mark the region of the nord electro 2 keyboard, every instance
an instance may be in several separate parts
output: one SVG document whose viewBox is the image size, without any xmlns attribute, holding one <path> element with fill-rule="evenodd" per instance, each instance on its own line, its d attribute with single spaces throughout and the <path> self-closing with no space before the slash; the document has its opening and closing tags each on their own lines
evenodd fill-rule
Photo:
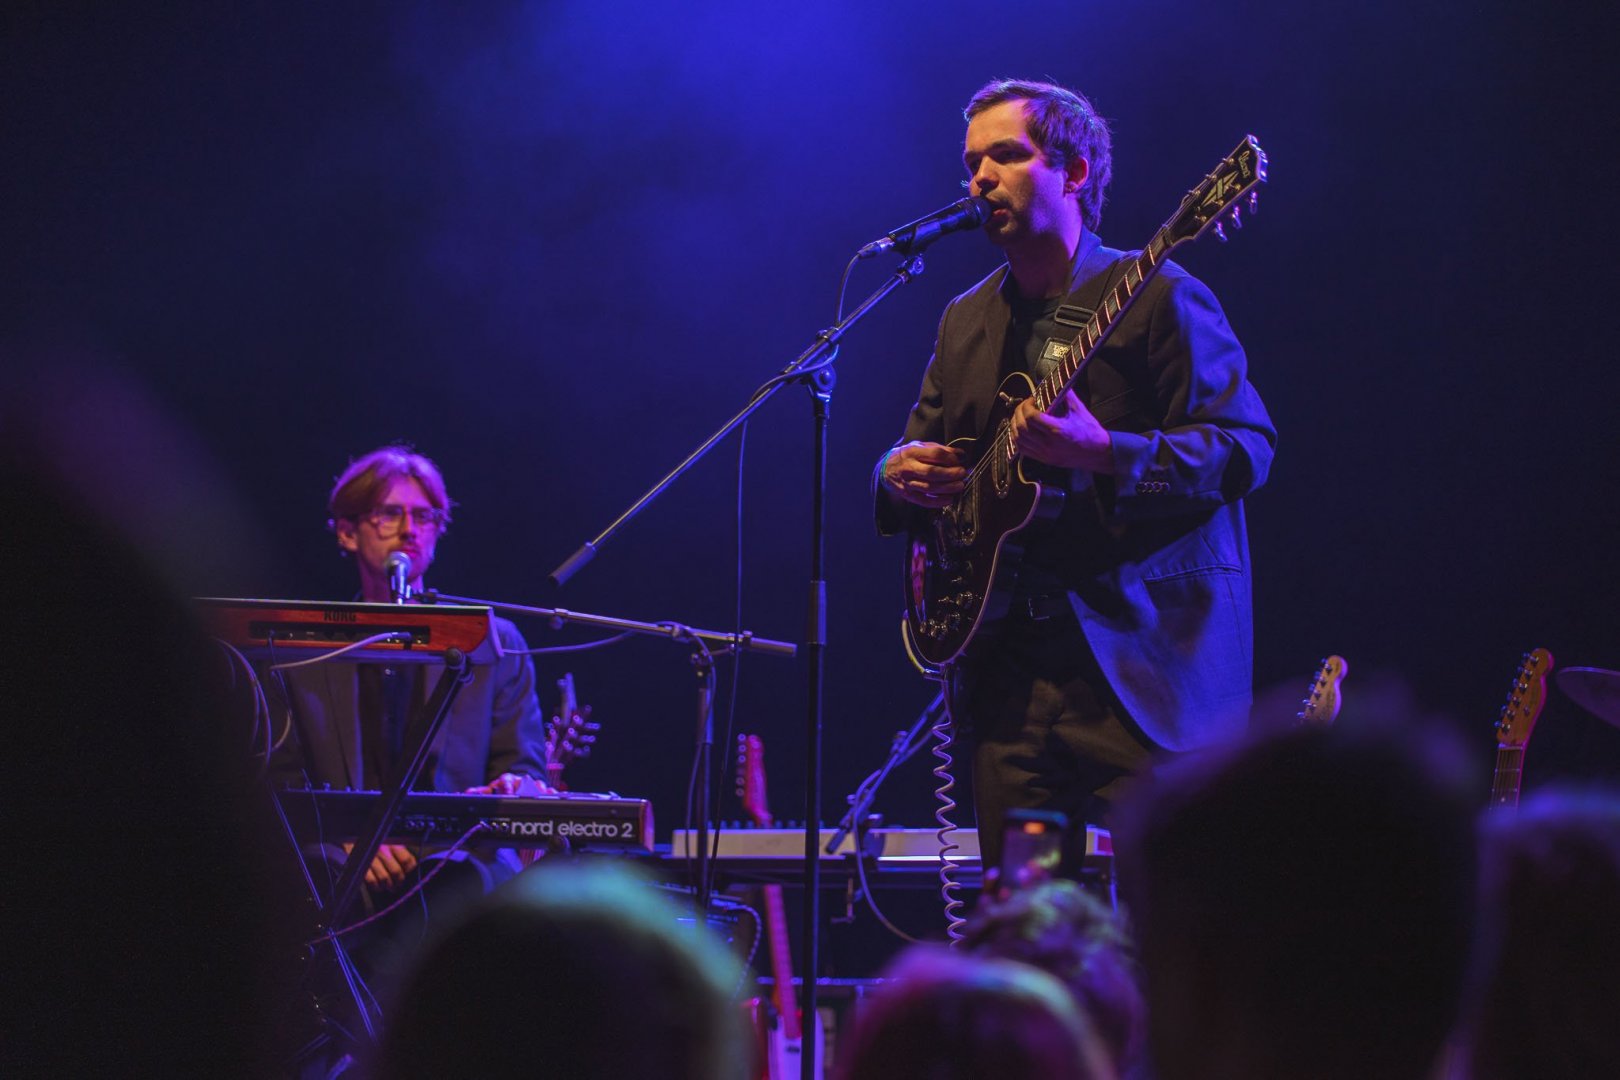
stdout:
<svg viewBox="0 0 1620 1080">
<path fill-rule="evenodd" d="M 652 852 L 655 834 L 650 802 L 613 795 L 572 792 L 523 797 L 451 793 L 414 792 L 407 795 L 386 839 L 398 843 L 451 843 L 475 828 L 479 830 L 468 839 L 468 846 L 530 848 L 566 843 L 575 849 Z M 290 788 L 276 793 L 296 835 L 305 842 L 317 836 L 326 841 L 354 840 L 380 795 L 374 791 Z"/>
<path fill-rule="evenodd" d="M 458 649 L 474 664 L 489 664 L 500 656 L 489 607 L 446 604 L 406 604 L 222 598 L 197 598 L 193 603 L 206 630 L 255 659 L 295 660 L 326 652 L 384 633 L 398 634 L 401 640 L 374 642 L 344 655 L 343 660 L 351 662 L 427 663 L 441 660 L 448 649 Z"/>
</svg>

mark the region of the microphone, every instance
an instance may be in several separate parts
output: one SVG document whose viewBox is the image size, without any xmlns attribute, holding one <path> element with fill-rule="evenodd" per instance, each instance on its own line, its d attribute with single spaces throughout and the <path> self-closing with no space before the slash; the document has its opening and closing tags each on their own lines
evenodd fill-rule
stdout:
<svg viewBox="0 0 1620 1080">
<path fill-rule="evenodd" d="M 410 582 L 412 575 L 412 564 L 409 556 L 402 552 L 397 551 L 390 554 L 385 561 L 385 571 L 388 577 L 389 587 L 394 603 L 401 604 L 410 599 L 412 592 Z"/>
<path fill-rule="evenodd" d="M 865 245 L 857 253 L 857 259 L 866 259 L 891 251 L 906 255 L 918 252 L 945 234 L 978 227 L 987 220 L 994 207 L 983 197 L 971 196 L 892 231 L 886 236 Z"/>
</svg>

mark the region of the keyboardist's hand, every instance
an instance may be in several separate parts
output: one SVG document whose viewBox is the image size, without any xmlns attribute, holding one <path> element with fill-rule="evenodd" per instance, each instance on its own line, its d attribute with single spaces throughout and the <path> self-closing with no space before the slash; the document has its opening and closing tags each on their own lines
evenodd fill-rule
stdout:
<svg viewBox="0 0 1620 1080">
<path fill-rule="evenodd" d="M 556 791 L 544 781 L 530 776 L 508 773 L 503 773 L 485 785 L 479 785 L 467 789 L 467 793 L 476 794 L 489 794 L 524 797 L 552 793 Z"/>
<path fill-rule="evenodd" d="M 364 876 L 365 884 L 369 887 L 391 892 L 403 885 L 407 877 L 417 866 L 417 859 L 409 849 L 403 845 L 381 844 Z M 352 851 L 352 843 L 344 843 L 345 852 Z"/>
</svg>

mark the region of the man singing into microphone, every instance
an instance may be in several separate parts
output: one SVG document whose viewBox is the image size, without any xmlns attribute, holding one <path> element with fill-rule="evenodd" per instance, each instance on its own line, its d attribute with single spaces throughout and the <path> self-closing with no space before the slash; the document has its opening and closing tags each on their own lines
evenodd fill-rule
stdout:
<svg viewBox="0 0 1620 1080">
<path fill-rule="evenodd" d="M 282 782 L 377 790 L 403 750 L 402 739 L 412 709 L 424 701 L 443 671 L 430 665 L 352 664 L 329 662 L 282 672 L 293 727 L 274 764 Z M 329 526 L 341 550 L 355 560 L 362 601 L 391 603 L 397 591 L 418 592 L 435 558 L 437 542 L 451 521 L 451 502 L 436 464 L 408 447 L 390 444 L 358 458 L 338 477 L 329 497 Z M 493 622 L 504 655 L 493 664 L 477 665 L 451 706 L 417 785 L 418 789 L 513 794 L 525 778 L 545 778 L 544 721 L 536 699 L 534 668 L 521 633 L 499 616 Z M 398 889 L 418 865 L 412 848 L 392 844 L 382 846 L 366 875 L 366 885 L 384 894 Z M 486 887 L 517 869 L 515 857 L 503 850 L 500 859 L 468 863 L 483 872 Z"/>
<path fill-rule="evenodd" d="M 953 716 L 969 740 L 981 847 L 986 867 L 998 864 L 1004 813 L 1009 808 L 1047 808 L 1097 824 L 1126 783 L 1156 755 L 1193 750 L 1237 735 L 1246 723 L 1252 689 L 1250 581 L 1242 498 L 1263 484 L 1272 459 L 1276 431 L 1246 375 L 1246 358 L 1211 291 L 1170 262 L 1141 293 L 1084 373 L 1043 413 L 1028 399 L 1015 412 L 1010 433 L 1017 453 L 1066 494 L 1062 513 L 1016 534 L 1024 549 L 1008 617 L 979 637 L 952 670 Z M 1082 325 L 1121 278 L 1128 254 L 1103 246 L 1095 233 L 1111 171 L 1109 127 L 1082 95 L 1048 83 L 1005 80 L 983 86 L 969 101 L 963 159 L 969 191 L 990 203 L 984 231 L 1007 262 L 946 307 L 922 386 L 900 441 L 883 456 L 873 476 L 878 528 L 889 535 L 917 522 L 918 509 L 943 509 L 963 490 L 971 455 L 945 444 L 978 436 L 1004 376 L 1022 371 L 1038 382 L 1063 359 Z"/>
</svg>

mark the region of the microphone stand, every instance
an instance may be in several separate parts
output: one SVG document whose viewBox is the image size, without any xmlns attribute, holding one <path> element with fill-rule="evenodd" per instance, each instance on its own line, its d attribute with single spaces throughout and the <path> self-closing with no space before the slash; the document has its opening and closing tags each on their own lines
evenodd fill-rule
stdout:
<svg viewBox="0 0 1620 1080">
<path fill-rule="evenodd" d="M 826 637 L 825 523 L 826 445 L 829 406 L 835 377 L 832 365 L 844 334 L 896 288 L 923 273 L 924 263 L 917 253 L 943 233 L 937 233 L 909 244 L 909 252 L 893 274 L 843 320 L 817 334 L 815 342 L 753 394 L 748 403 L 593 539 L 584 543 L 548 576 L 560 588 L 596 556 L 597 551 L 625 525 L 786 384 L 804 382 L 811 392 L 814 429 L 812 490 L 811 557 L 806 638 L 809 667 L 809 692 L 807 701 L 803 927 L 800 966 L 803 973 L 804 1015 L 814 1017 L 817 1004 L 816 974 L 819 968 L 820 874 L 819 839 L 822 774 L 822 733 Z M 802 1077 L 811 1080 L 820 1055 L 818 1050 L 802 1055 Z"/>
<path fill-rule="evenodd" d="M 699 918 L 707 918 L 711 889 L 709 825 L 711 818 L 711 763 L 713 748 L 713 663 L 715 653 L 732 654 L 746 651 L 785 657 L 794 657 L 798 648 L 792 643 L 760 638 L 743 631 L 728 632 L 700 629 L 671 621 L 653 623 L 553 608 L 542 608 L 453 595 L 436 590 L 424 590 L 418 597 L 425 603 L 445 602 L 487 607 L 501 611 L 550 619 L 554 629 L 572 623 L 621 632 L 668 638 L 687 644 L 692 650 L 691 662 L 699 681 L 697 707 L 697 760 L 698 776 L 696 857 L 693 871 L 697 881 L 696 902 Z"/>
<path fill-rule="evenodd" d="M 888 758 L 878 771 L 870 776 L 846 799 L 850 808 L 823 849 L 828 854 L 833 854 L 846 836 L 862 827 L 867 819 L 867 813 L 881 785 L 896 767 L 911 757 L 920 749 L 927 732 L 936 725 L 944 710 L 943 691 L 933 699 L 907 731 L 897 733 L 892 742 Z"/>
</svg>

